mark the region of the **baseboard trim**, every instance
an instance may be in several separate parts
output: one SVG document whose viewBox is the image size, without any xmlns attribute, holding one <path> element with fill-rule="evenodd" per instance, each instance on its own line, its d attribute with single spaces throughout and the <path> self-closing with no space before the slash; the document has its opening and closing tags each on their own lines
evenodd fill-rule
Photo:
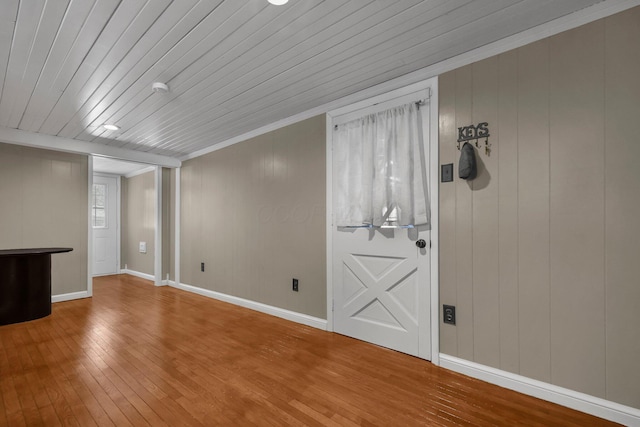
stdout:
<svg viewBox="0 0 640 427">
<path fill-rule="evenodd" d="M 79 291 L 81 292 L 76 292 L 64 294 L 54 295 L 51 298 L 52 303 L 54 303 L 73 300 L 87 298 L 91 297 L 91 296 L 88 291 Z"/>
<path fill-rule="evenodd" d="M 583 412 L 628 426 L 640 426 L 640 410 L 603 399 L 522 376 L 444 354 L 440 354 L 440 366 L 493 384 Z"/>
<path fill-rule="evenodd" d="M 97 274 L 93 274 L 92 277 L 92 278 L 99 277 L 110 276 L 116 274 L 121 274 L 121 270 L 118 270 L 114 273 Z"/>
<path fill-rule="evenodd" d="M 141 278 L 153 281 L 155 282 L 155 276 L 150 274 L 140 272 L 128 269 L 122 269 L 121 272 L 123 274 L 127 274 L 135 276 Z"/>
<path fill-rule="evenodd" d="M 169 286 L 218 300 L 247 308 L 308 326 L 323 330 L 327 330 L 327 320 L 300 313 L 237 297 L 185 284 L 181 283 L 177 285 L 174 281 L 169 281 Z"/>
</svg>

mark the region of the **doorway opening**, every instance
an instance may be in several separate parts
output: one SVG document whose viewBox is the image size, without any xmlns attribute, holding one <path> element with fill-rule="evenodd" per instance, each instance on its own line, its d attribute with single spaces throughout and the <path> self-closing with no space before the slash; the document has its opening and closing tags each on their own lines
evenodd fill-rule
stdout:
<svg viewBox="0 0 640 427">
<path fill-rule="evenodd" d="M 90 197 L 91 268 L 92 276 L 96 276 L 125 273 L 151 280 L 157 285 L 162 284 L 162 219 L 161 206 L 162 184 L 162 168 L 156 166 L 96 156 L 92 156 L 93 170 Z"/>
</svg>

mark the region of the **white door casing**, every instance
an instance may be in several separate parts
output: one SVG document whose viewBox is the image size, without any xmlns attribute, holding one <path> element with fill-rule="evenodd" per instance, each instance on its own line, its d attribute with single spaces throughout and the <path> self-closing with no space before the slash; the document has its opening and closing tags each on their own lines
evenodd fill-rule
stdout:
<svg viewBox="0 0 640 427">
<path fill-rule="evenodd" d="M 104 226 L 93 226 L 93 263 L 92 270 L 93 276 L 116 274 L 119 272 L 118 264 L 119 260 L 118 252 L 119 242 L 119 232 L 118 209 L 119 211 L 118 177 L 102 175 L 94 175 L 93 180 L 94 185 L 104 185 L 107 190 L 105 215 L 106 219 Z"/>
<path fill-rule="evenodd" d="M 432 360 L 432 351 L 437 352 L 436 332 L 431 328 L 434 323 L 432 309 L 433 295 L 438 296 L 432 285 L 432 273 L 437 273 L 432 266 L 437 257 L 432 253 L 431 244 L 432 231 L 426 227 L 419 229 L 339 229 L 331 224 L 328 232 L 331 288 L 332 329 L 336 332 L 426 359 Z M 376 97 L 367 106 L 363 101 L 351 108 L 347 107 L 329 116 L 327 131 L 331 131 L 335 123 L 354 119 L 372 112 L 427 98 L 435 81 L 430 81 L 426 90 L 400 90 L 390 94 Z M 425 149 L 425 164 L 434 169 L 433 163 L 429 158 L 434 152 L 430 142 L 437 133 L 437 121 L 433 120 L 434 115 L 433 98 L 421 108 Z M 436 183 L 429 182 L 429 198 L 437 197 L 437 191 L 431 191 Z M 414 242 L 423 238 L 428 245 L 420 250 Z M 427 173 L 431 182 L 438 175 L 431 170 Z M 330 220 L 335 215 L 330 211 Z M 433 202 L 431 208 L 433 213 L 435 207 Z M 329 181 L 334 182 L 333 175 Z"/>
</svg>

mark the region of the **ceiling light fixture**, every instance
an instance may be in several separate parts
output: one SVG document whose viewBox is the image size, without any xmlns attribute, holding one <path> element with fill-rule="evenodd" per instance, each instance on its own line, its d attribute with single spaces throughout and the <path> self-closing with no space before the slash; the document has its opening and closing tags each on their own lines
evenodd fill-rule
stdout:
<svg viewBox="0 0 640 427">
<path fill-rule="evenodd" d="M 112 124 L 104 124 L 103 127 L 104 128 L 111 131 L 116 131 L 120 129 L 120 127 Z"/>
<path fill-rule="evenodd" d="M 166 84 L 159 82 L 155 82 L 152 84 L 152 88 L 153 92 L 160 93 L 168 93 L 169 89 L 169 88 Z"/>
<path fill-rule="evenodd" d="M 289 1 L 287 0 L 268 0 L 269 2 L 270 3 L 274 5 L 283 5 L 287 3 Z"/>
</svg>

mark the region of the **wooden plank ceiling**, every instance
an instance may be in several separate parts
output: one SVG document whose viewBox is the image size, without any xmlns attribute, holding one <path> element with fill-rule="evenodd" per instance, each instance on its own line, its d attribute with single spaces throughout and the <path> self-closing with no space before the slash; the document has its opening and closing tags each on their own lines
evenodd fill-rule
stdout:
<svg viewBox="0 0 640 427">
<path fill-rule="evenodd" d="M 0 126 L 177 157 L 186 155 L 241 134 L 411 72 L 597 3 L 599 0 L 348 0 L 292 0 L 284 6 L 272 6 L 265 0 L 0 0 Z M 171 89 L 167 94 L 152 93 L 151 84 L 157 81 L 166 83 Z M 119 131 L 107 131 L 101 126 L 106 123 L 119 125 Z"/>
</svg>

